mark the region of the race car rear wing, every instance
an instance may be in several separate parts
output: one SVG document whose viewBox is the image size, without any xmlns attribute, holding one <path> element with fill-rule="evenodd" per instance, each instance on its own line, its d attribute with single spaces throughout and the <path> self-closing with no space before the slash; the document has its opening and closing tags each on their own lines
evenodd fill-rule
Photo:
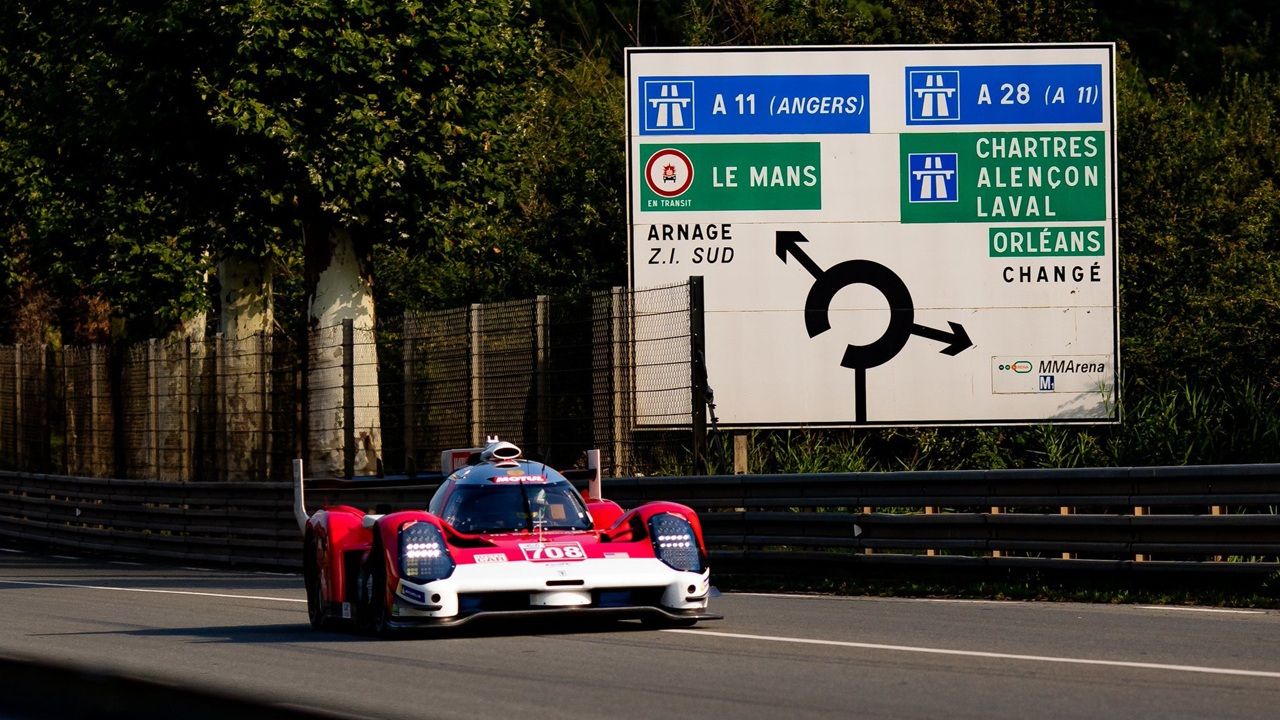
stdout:
<svg viewBox="0 0 1280 720">
<path fill-rule="evenodd" d="M 602 479 L 599 449 L 591 449 L 586 452 L 587 465 L 585 469 L 562 470 L 561 474 L 571 481 L 588 481 L 587 502 L 602 500 Z M 441 454 L 441 481 L 460 468 L 479 461 L 478 455 L 493 447 L 492 443 L 484 448 L 470 448 L 446 450 Z M 310 515 L 306 510 L 303 464 L 302 459 L 293 459 L 293 514 L 300 530 L 305 531 Z M 337 479 L 324 482 L 330 486 L 342 488 L 394 487 L 423 482 L 423 475 L 400 478 L 383 478 L 364 480 L 349 480 Z M 504 442 L 518 453 L 519 448 Z"/>
</svg>

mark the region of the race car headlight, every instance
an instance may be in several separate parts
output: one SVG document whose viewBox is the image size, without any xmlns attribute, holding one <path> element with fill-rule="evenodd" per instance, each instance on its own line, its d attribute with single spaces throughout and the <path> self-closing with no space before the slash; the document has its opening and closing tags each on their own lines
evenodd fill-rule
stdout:
<svg viewBox="0 0 1280 720">
<path fill-rule="evenodd" d="M 650 535 L 656 556 L 663 562 L 674 569 L 684 571 L 700 572 L 705 568 L 692 527 L 688 521 L 682 517 L 665 513 L 652 516 L 649 521 Z"/>
<path fill-rule="evenodd" d="M 419 584 L 449 577 L 452 573 L 455 567 L 442 534 L 436 526 L 428 522 L 417 522 L 400 530 L 399 535 L 400 559 L 401 574 L 405 578 Z"/>
</svg>

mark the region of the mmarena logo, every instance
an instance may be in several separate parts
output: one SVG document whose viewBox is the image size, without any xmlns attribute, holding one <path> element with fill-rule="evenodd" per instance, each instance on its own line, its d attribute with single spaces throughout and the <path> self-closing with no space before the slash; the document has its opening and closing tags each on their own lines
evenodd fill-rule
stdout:
<svg viewBox="0 0 1280 720">
<path fill-rule="evenodd" d="M 1033 365 L 1031 361 L 1023 360 L 1019 360 L 1014 362 L 1006 364 L 1002 364 L 998 366 L 998 370 L 1003 371 L 1011 371 L 1020 374 L 1025 374 L 1032 371 Z"/>
</svg>

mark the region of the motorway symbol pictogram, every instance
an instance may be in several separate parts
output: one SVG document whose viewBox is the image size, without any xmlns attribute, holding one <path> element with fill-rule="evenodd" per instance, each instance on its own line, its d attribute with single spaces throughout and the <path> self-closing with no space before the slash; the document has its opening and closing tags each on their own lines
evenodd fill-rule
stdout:
<svg viewBox="0 0 1280 720">
<path fill-rule="evenodd" d="M 836 294 L 847 286 L 864 283 L 876 289 L 885 297 L 890 309 L 889 324 L 879 338 L 866 345 L 847 344 L 840 366 L 855 370 L 855 414 L 857 423 L 866 423 L 866 370 L 884 364 L 896 356 L 905 346 L 911 334 L 947 344 L 940 352 L 952 357 L 974 345 L 962 324 L 949 321 L 950 332 L 914 323 L 914 305 L 909 291 L 902 279 L 889 268 L 873 261 L 862 259 L 846 260 L 823 271 L 800 247 L 800 243 L 807 243 L 808 239 L 799 231 L 777 231 L 776 236 L 776 254 L 785 263 L 791 254 L 815 280 L 806 298 L 805 311 L 806 330 L 811 338 L 830 330 L 830 306 Z"/>
</svg>

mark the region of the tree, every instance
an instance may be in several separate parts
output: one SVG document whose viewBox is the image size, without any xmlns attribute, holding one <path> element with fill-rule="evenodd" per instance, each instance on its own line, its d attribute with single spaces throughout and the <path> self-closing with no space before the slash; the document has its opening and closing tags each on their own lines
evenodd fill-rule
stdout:
<svg viewBox="0 0 1280 720">
<path fill-rule="evenodd" d="M 223 77 L 211 75 L 200 78 L 216 123 L 261 150 L 253 164 L 263 198 L 290 207 L 300 225 L 305 257 L 305 286 L 312 327 L 332 340 L 335 326 L 349 319 L 366 338 L 374 323 L 373 252 L 408 252 L 434 265 L 478 267 L 501 252 L 510 235 L 505 209 L 515 189 L 506 170 L 522 144 L 522 109 L 543 66 L 541 39 L 518 4 L 506 0 L 382 3 L 369 0 L 338 5 L 321 0 L 284 3 L 249 0 L 223 5 L 220 17 L 243 30 L 233 68 Z M 375 349 L 371 340 L 357 352 L 355 385 L 367 389 L 357 404 L 358 447 L 369 450 L 357 459 L 357 471 L 374 471 L 378 444 Z M 328 398 L 312 393 L 312 439 L 319 439 L 318 430 L 333 429 L 312 461 L 320 473 L 338 470 L 342 424 L 340 398 Z M 340 393 L 340 364 L 330 363 L 334 353 L 319 349 L 311 386 Z"/>
<path fill-rule="evenodd" d="M 1257 75 L 1274 71 L 1280 64 L 1280 37 L 1276 34 L 1280 21 L 1280 7 L 1268 0 L 1220 0 L 1210 3 L 1191 0 L 1132 0 L 1123 3 L 1095 2 L 1102 39 L 1120 39 L 1132 52 L 1132 59 L 1147 77 L 1181 81 L 1195 95 L 1217 89 L 1236 72 Z"/>
<path fill-rule="evenodd" d="M 126 318 L 129 337 L 142 338 L 164 333 L 207 306 L 204 271 L 210 250 L 246 242 L 261 244 L 273 234 L 262 213 L 244 202 L 252 175 L 236 171 L 232 133 L 213 127 L 192 78 L 226 62 L 234 45 L 234 29 L 206 16 L 203 2 L 139 3 L 118 1 L 17 2 L 6 4 L 7 15 L 0 24 L 0 181 L 3 185 L 0 237 L 7 243 L 6 285 L 31 288 L 26 297 L 49 297 L 70 339 L 102 340 L 110 317 Z"/>
<path fill-rule="evenodd" d="M 1121 206 L 1122 328 L 1126 342 L 1123 350 L 1130 373 L 1139 378 L 1234 384 L 1250 378 L 1276 389 L 1280 362 L 1270 349 L 1280 345 L 1280 189 L 1276 181 L 1280 160 L 1277 126 L 1280 122 L 1280 85 L 1271 79 L 1241 76 L 1220 93 L 1197 101 L 1180 82 L 1146 81 L 1130 68 L 1125 74 L 1120 106 Z"/>
<path fill-rule="evenodd" d="M 1093 39 L 1092 9 L 1077 0 L 1020 0 L 1012 3 L 995 0 L 895 0 L 774 0 L 770 2 L 752 2 L 748 0 L 699 0 L 691 5 L 686 41 L 691 44 L 791 45 L 796 44 L 915 44 L 1048 41 L 1075 41 Z"/>
</svg>

